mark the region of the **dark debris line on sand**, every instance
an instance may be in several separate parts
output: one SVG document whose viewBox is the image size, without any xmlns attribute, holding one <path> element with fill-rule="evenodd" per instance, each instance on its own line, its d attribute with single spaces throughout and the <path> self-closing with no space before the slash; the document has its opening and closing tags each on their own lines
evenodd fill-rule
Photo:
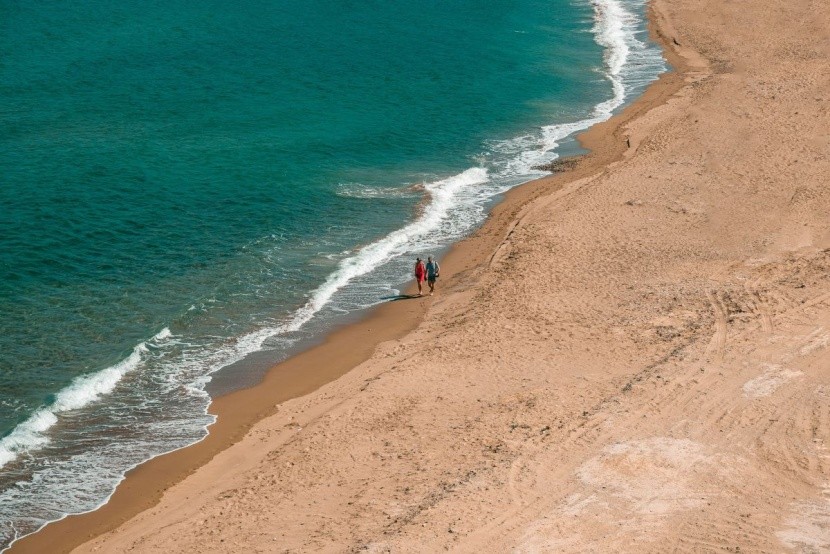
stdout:
<svg viewBox="0 0 830 554">
<path fill-rule="evenodd" d="M 546 171 L 553 173 L 556 173 L 568 171 L 574 169 L 579 162 L 582 156 L 569 156 L 571 157 L 560 158 L 544 164 L 531 167 L 535 170 Z"/>
</svg>

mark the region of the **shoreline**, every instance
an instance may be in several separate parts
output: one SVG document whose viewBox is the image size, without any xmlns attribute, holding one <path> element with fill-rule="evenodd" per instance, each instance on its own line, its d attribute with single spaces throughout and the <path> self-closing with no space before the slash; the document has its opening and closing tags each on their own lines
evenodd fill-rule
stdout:
<svg viewBox="0 0 830 554">
<path fill-rule="evenodd" d="M 474 234 L 451 246 L 442 263 L 445 269 L 438 297 L 389 302 L 370 309 L 366 315 L 357 321 L 335 329 L 323 338 L 322 343 L 295 355 L 270 369 L 260 384 L 214 398 L 208 411 L 218 417 L 207 437 L 200 442 L 149 460 L 129 472 L 106 504 L 92 512 L 69 516 L 15 542 L 8 552 L 65 552 L 112 530 L 136 515 L 157 505 L 165 491 L 184 480 L 216 456 L 241 440 L 256 423 L 276 413 L 283 402 L 304 396 L 337 379 L 370 358 L 379 344 L 404 337 L 419 326 L 432 302 L 465 289 L 460 284 L 490 262 L 523 215 L 524 208 L 539 197 L 554 195 L 569 185 L 604 172 L 610 165 L 636 151 L 638 143 L 627 144 L 627 125 L 665 102 L 686 85 L 688 76 L 694 71 L 688 59 L 684 58 L 670 24 L 660 10 L 661 0 L 652 0 L 647 10 L 649 33 L 662 48 L 671 69 L 652 82 L 642 94 L 609 120 L 597 124 L 576 136 L 580 145 L 588 150 L 571 169 L 528 182 L 511 189 L 491 210 L 486 220 Z"/>
</svg>

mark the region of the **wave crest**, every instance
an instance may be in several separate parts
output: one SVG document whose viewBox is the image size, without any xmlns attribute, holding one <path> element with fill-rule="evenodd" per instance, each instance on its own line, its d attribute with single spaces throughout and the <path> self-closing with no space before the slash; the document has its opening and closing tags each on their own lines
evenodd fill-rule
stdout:
<svg viewBox="0 0 830 554">
<path fill-rule="evenodd" d="M 45 433 L 58 422 L 58 414 L 82 408 L 96 401 L 113 390 L 125 375 L 138 367 L 144 354 L 148 352 L 147 343 L 155 344 L 167 340 L 171 335 L 169 328 L 165 328 L 151 339 L 137 345 L 128 357 L 111 366 L 92 374 L 77 377 L 66 387 L 57 393 L 52 403 L 37 410 L 27 419 L 18 425 L 6 436 L 0 439 L 0 468 L 14 460 L 21 454 L 46 445 L 50 440 Z"/>
</svg>

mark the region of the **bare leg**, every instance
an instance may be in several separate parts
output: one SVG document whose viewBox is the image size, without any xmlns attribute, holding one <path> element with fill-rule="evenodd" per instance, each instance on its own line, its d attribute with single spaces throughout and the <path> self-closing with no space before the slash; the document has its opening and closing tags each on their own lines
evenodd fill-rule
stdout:
<svg viewBox="0 0 830 554">
<path fill-rule="evenodd" d="M 434 292 L 434 289 L 435 281 L 433 280 L 428 281 L 428 282 L 430 290 L 430 294 L 431 296 Z"/>
<path fill-rule="evenodd" d="M 422 296 L 422 282 L 420 279 L 416 279 L 418 288 L 418 296 Z"/>
</svg>

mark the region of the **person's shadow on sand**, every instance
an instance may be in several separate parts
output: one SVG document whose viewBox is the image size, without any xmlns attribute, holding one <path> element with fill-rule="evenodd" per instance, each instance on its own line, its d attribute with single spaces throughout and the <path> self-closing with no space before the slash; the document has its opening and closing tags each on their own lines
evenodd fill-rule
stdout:
<svg viewBox="0 0 830 554">
<path fill-rule="evenodd" d="M 397 294 L 399 295 L 394 295 L 381 297 L 381 300 L 392 302 L 395 301 L 411 299 L 423 298 L 425 296 L 420 296 L 416 294 Z"/>
</svg>

